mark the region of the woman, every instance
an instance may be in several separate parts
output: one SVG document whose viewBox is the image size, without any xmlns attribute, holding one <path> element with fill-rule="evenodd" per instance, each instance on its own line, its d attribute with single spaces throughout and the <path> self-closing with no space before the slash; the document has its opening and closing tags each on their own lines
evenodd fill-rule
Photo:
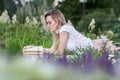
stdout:
<svg viewBox="0 0 120 80">
<path fill-rule="evenodd" d="M 52 33 L 53 39 L 53 44 L 51 48 L 49 49 L 44 49 L 42 53 L 41 54 L 45 52 L 56 54 L 58 53 L 63 54 L 64 54 L 64 50 L 66 49 L 67 50 L 77 50 L 77 48 L 80 48 L 93 47 L 99 50 L 100 50 L 102 44 L 102 40 L 91 40 L 91 39 L 86 37 L 80 33 L 75 29 L 73 25 L 69 24 L 67 24 L 63 14 L 61 13 L 62 12 L 56 9 L 53 9 L 49 11 L 45 14 L 44 18 L 45 16 L 45 22 L 47 27 L 50 31 Z M 108 45 L 111 44 L 112 48 L 117 49 L 117 47 L 113 45 L 112 44 L 109 40 L 108 43 Z M 25 46 L 23 49 L 23 53 L 24 51 L 24 50 L 35 46 Z"/>
</svg>

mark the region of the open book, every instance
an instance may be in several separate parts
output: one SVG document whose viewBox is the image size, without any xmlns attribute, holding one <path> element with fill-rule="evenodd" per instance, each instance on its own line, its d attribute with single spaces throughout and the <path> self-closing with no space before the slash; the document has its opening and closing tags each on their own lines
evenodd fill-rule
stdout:
<svg viewBox="0 0 120 80">
<path fill-rule="evenodd" d="M 43 50 L 43 47 L 41 46 L 35 46 L 24 50 L 23 54 L 42 54 Z"/>
</svg>

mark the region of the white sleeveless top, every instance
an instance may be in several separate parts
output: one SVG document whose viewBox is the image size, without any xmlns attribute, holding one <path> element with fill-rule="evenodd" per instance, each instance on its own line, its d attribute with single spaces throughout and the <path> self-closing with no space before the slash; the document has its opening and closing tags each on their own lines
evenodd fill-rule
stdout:
<svg viewBox="0 0 120 80">
<path fill-rule="evenodd" d="M 60 29 L 60 33 L 64 31 L 68 32 L 69 34 L 68 40 L 65 48 L 67 50 L 76 50 L 78 48 L 82 48 L 89 47 L 87 46 L 93 47 L 94 45 L 91 39 L 86 37 L 77 31 L 74 27 L 75 26 L 73 26 L 69 24 L 67 24 L 63 25 Z"/>
</svg>

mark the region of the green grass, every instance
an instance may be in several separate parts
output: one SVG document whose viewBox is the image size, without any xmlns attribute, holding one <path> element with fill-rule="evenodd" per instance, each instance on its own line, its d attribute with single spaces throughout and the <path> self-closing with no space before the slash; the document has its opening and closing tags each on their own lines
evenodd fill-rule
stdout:
<svg viewBox="0 0 120 80">
<path fill-rule="evenodd" d="M 2 33 L 0 30 L 0 36 L 1 34 L 0 38 L 5 45 L 4 51 L 5 50 L 7 52 L 11 53 L 13 55 L 20 55 L 22 52 L 22 48 L 27 45 L 36 45 L 34 46 L 42 45 L 44 47 L 50 47 L 52 44 L 52 40 L 51 35 L 50 33 L 45 31 L 42 26 L 37 27 L 27 26 L 23 24 L 15 24 L 17 25 L 9 24 L 4 24 L 0 23 L 0 27 L 2 31 Z"/>
</svg>

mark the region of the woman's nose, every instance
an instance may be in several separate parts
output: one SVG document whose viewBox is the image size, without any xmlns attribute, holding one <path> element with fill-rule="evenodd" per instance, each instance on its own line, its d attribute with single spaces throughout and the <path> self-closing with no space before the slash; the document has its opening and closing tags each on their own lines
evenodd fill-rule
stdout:
<svg viewBox="0 0 120 80">
<path fill-rule="evenodd" d="M 51 25 L 47 25 L 48 29 L 50 26 Z"/>
</svg>

